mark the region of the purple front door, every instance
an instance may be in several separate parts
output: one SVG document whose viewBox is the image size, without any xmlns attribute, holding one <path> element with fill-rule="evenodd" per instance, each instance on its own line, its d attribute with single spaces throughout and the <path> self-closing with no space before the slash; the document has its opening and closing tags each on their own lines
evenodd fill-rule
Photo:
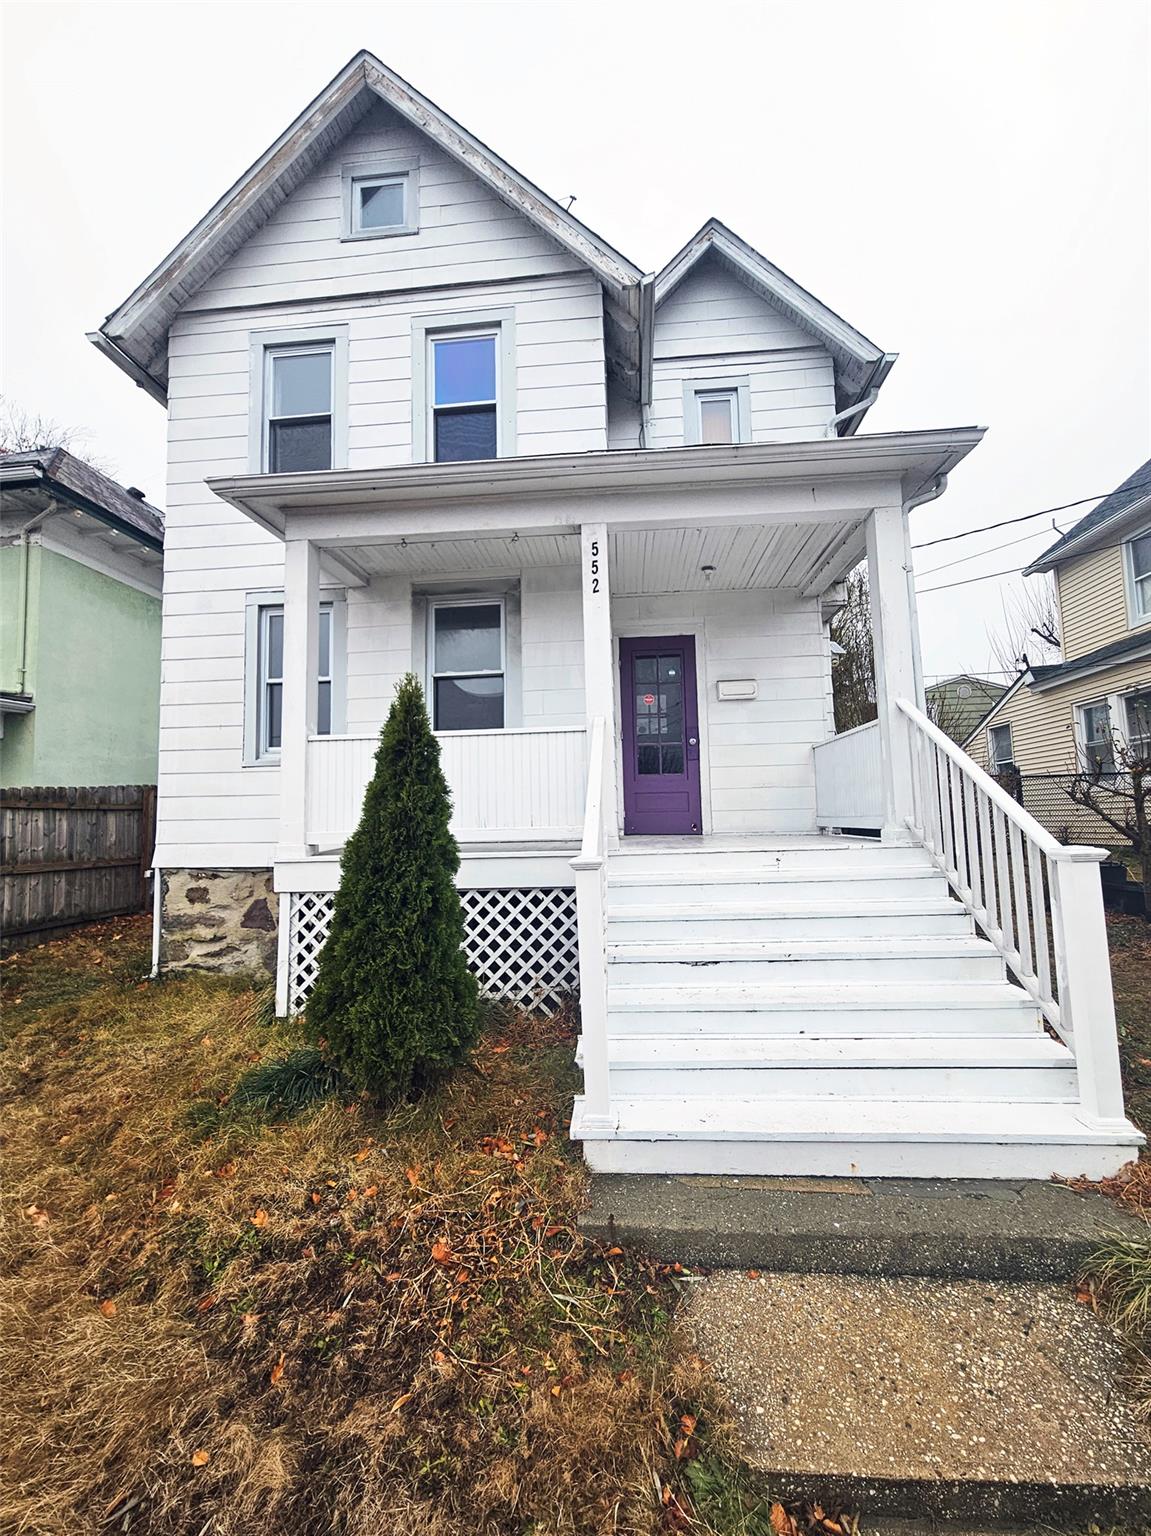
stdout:
<svg viewBox="0 0 1151 1536">
<path fill-rule="evenodd" d="M 620 640 L 623 746 L 624 834 L 698 835 L 702 831 L 698 718 L 694 637 L 688 636 L 625 639 Z"/>
</svg>

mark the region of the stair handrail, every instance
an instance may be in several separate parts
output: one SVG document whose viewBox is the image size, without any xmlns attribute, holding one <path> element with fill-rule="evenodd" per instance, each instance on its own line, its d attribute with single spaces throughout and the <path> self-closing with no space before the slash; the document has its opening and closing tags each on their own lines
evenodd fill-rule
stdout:
<svg viewBox="0 0 1151 1536">
<path fill-rule="evenodd" d="M 571 863 L 576 883 L 582 1060 L 584 1084 L 582 1125 L 613 1128 L 610 1106 L 607 1024 L 605 837 L 608 739 L 605 718 L 598 715 L 589 722 L 587 784 L 581 846 Z"/>
<path fill-rule="evenodd" d="M 1061 843 L 911 701 L 900 697 L 895 706 L 907 718 L 914 811 L 907 824 L 948 880 L 951 888 L 1075 1057 L 1080 1101 L 1080 1117 L 1088 1124 L 1108 1130 L 1125 1125 L 1111 974 L 1099 868 L 1106 849 Z"/>
</svg>

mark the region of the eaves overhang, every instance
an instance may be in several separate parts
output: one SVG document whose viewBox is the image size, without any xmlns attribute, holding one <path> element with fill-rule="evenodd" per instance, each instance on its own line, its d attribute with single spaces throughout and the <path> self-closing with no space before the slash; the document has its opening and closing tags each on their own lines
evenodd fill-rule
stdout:
<svg viewBox="0 0 1151 1536">
<path fill-rule="evenodd" d="M 1133 642 L 1128 648 L 1108 647 L 1103 649 L 1110 654 L 1089 653 L 1082 657 L 1047 669 L 1030 684 L 1036 693 L 1051 691 L 1068 682 L 1119 668 L 1134 662 L 1151 657 L 1151 633 L 1142 637 L 1131 637 Z"/>
<path fill-rule="evenodd" d="M 1089 528 L 1079 537 L 1064 538 L 1022 570 L 1024 576 L 1050 571 L 1067 561 L 1113 542 L 1117 533 L 1151 514 L 1151 493 L 1116 512 L 1112 517 Z"/>
<path fill-rule="evenodd" d="M 864 478 L 896 483 L 905 503 L 954 469 L 983 438 L 983 427 L 965 427 L 802 441 L 601 451 L 516 457 L 496 460 L 408 464 L 370 469 L 335 470 L 302 474 L 224 476 L 207 479 L 208 489 L 260 525 L 282 537 L 289 516 L 496 501 L 510 503 L 518 499 L 639 493 L 725 486 L 790 485 L 814 504 L 817 492 L 837 480 Z"/>
</svg>

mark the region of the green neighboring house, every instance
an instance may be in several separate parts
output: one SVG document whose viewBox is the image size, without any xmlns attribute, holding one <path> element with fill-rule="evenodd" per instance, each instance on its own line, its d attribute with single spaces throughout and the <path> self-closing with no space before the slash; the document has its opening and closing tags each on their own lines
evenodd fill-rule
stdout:
<svg viewBox="0 0 1151 1536">
<path fill-rule="evenodd" d="M 963 744 L 979 722 L 1006 691 L 1006 686 L 978 676 L 962 674 L 934 683 L 925 689 L 928 714 L 938 727 L 959 744 Z"/>
<path fill-rule="evenodd" d="M 157 782 L 164 523 L 162 514 L 133 489 L 126 489 L 61 448 L 0 454 L 0 786 L 91 786 Z"/>
</svg>

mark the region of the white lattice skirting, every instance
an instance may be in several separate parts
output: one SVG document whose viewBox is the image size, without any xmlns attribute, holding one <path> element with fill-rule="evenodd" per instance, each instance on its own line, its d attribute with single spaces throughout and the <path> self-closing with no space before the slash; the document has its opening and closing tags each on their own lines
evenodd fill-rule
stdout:
<svg viewBox="0 0 1151 1536">
<path fill-rule="evenodd" d="M 578 941 L 575 892 L 565 887 L 487 890 L 466 889 L 459 892 L 465 915 L 465 954 L 485 993 L 552 1014 L 564 998 L 578 989 Z M 332 892 L 301 892 L 281 896 L 281 920 L 288 922 L 288 1011 L 301 1010 L 315 981 L 319 954 L 329 931 L 334 903 Z"/>
</svg>

